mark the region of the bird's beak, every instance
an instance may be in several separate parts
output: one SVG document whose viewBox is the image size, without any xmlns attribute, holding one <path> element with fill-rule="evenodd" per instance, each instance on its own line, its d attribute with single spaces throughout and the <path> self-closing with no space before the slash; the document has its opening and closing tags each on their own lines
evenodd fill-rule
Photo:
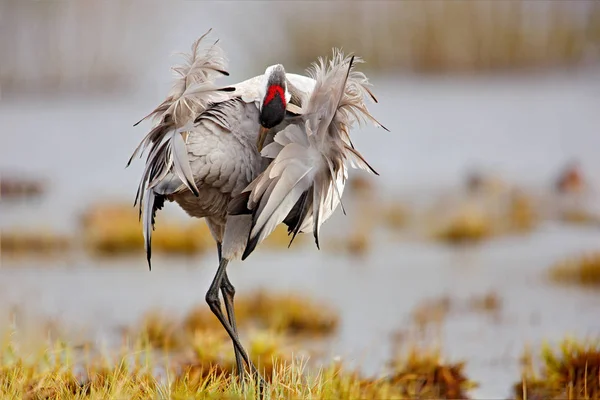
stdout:
<svg viewBox="0 0 600 400">
<path fill-rule="evenodd" d="M 260 126 L 260 128 L 257 143 L 257 148 L 260 154 L 264 145 L 265 139 L 269 130 L 269 129 L 262 126 Z"/>
</svg>

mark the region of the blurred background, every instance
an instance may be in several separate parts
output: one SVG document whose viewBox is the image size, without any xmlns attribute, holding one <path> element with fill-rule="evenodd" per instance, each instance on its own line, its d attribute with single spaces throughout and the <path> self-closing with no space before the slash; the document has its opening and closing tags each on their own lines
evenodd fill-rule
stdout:
<svg viewBox="0 0 600 400">
<path fill-rule="evenodd" d="M 140 159 L 125 170 L 126 161 L 151 125 L 131 126 L 163 100 L 173 82 L 169 67 L 182 60 L 172 54 L 189 50 L 192 42 L 212 27 L 211 39 L 219 39 L 231 63 L 223 85 L 261 74 L 269 64 L 282 63 L 288 72 L 301 73 L 319 56 L 330 56 L 333 45 L 361 56 L 367 62 L 358 66 L 370 79 L 379 102 L 369 108 L 391 133 L 369 126 L 353 131 L 353 142 L 380 175 L 376 178 L 353 170 L 345 195 L 346 217 L 339 209 L 323 228 L 324 241 L 319 252 L 310 237 L 303 237 L 288 250 L 285 230 L 279 230 L 245 262 L 232 263 L 229 274 L 240 296 L 262 290 L 272 293 L 293 293 L 302 301 L 315 301 L 334 310 L 335 329 L 323 339 L 304 341 L 301 348 L 318 347 L 323 360 L 337 356 L 369 375 L 384 371 L 396 342 L 410 337 L 439 343 L 448 358 L 466 361 L 466 374 L 480 384 L 475 396 L 505 396 L 520 375 L 520 357 L 526 345 L 558 340 L 567 334 L 598 337 L 600 330 L 600 156 L 600 1 L 431 1 L 273 2 L 31 1 L 1 0 L 0 5 L 0 226 L 1 230 L 0 313 L 25 325 L 53 321 L 73 343 L 84 340 L 116 346 L 124 329 L 141 324 L 154 309 L 182 318 L 197 307 L 205 307 L 204 296 L 217 267 L 216 249 L 203 222 L 191 220 L 175 204 L 168 204 L 157 219 L 152 273 L 147 270 L 137 212 L 132 206 L 143 163 Z"/>
</svg>

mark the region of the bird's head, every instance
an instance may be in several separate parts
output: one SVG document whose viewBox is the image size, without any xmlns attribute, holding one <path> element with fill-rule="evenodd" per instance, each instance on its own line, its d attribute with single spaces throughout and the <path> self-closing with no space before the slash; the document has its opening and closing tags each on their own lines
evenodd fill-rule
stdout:
<svg viewBox="0 0 600 400">
<path fill-rule="evenodd" d="M 259 152 L 261 151 L 266 137 L 269 130 L 282 122 L 285 116 L 287 104 L 291 96 L 287 89 L 285 69 L 280 63 L 267 68 L 263 77 L 263 83 L 261 86 L 261 95 L 260 114 L 259 118 L 260 128 L 257 144 Z"/>
</svg>

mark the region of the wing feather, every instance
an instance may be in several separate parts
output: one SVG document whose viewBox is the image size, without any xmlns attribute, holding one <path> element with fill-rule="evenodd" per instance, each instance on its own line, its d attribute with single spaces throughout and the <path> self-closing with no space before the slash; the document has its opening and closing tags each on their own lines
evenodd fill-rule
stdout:
<svg viewBox="0 0 600 400">
<path fill-rule="evenodd" d="M 363 119 L 373 121 L 376 125 L 380 125 L 369 113 L 363 101 L 364 97 L 373 97 L 364 74 L 353 71 L 353 65 L 361 60 L 355 56 L 345 57 L 340 51 L 334 50 L 333 58 L 328 62 L 320 58 L 310 73 L 315 80 L 314 89 L 308 99 L 302 102 L 302 112 L 289 120 L 289 125 L 275 134 L 274 141 L 262 149 L 262 156 L 273 159 L 271 163 L 241 194 L 247 196 L 247 209 L 252 211 L 253 219 L 247 246 L 242 259 L 248 257 L 259 243 L 271 233 L 280 222 L 288 223 L 288 232 L 293 235 L 290 244 L 298 233 L 312 230 L 318 248 L 320 229 L 341 201 L 347 175 L 347 165 L 374 171 L 358 151 L 353 148 L 348 134 L 354 122 Z"/>
<path fill-rule="evenodd" d="M 192 44 L 191 54 L 184 54 L 185 63 L 172 68 L 176 78 L 167 98 L 141 121 L 151 117 L 156 121 L 155 125 L 135 149 L 128 162 L 127 167 L 137 155 L 141 156 L 148 150 L 146 164 L 137 191 L 134 206 L 139 202 L 139 213 L 143 223 L 144 240 L 148 260 L 150 264 L 151 250 L 151 234 L 153 229 L 155 212 L 164 202 L 164 195 L 169 194 L 183 185 L 195 195 L 199 193 L 188 155 L 188 150 L 183 135 L 187 135 L 194 128 L 192 123 L 196 115 L 205 111 L 216 103 L 225 102 L 231 99 L 234 88 L 216 86 L 214 82 L 219 76 L 226 75 L 227 61 L 221 48 L 215 42 L 206 47 L 201 46 L 211 29 Z"/>
</svg>

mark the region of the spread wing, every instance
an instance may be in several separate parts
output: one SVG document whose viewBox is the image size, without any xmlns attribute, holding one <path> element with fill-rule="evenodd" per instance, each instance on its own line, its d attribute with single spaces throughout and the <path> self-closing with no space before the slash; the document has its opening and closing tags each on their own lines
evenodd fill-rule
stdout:
<svg viewBox="0 0 600 400">
<path fill-rule="evenodd" d="M 243 125 L 238 117 L 252 113 L 255 105 L 239 101 L 240 95 L 234 87 L 219 87 L 214 82 L 219 76 L 228 75 L 226 71 L 227 63 L 222 51 L 216 42 L 203 46 L 210 31 L 194 42 L 191 53 L 185 54 L 186 60 L 184 64 L 173 68 L 177 78 L 171 91 L 165 100 L 145 118 L 154 117 L 154 126 L 135 150 L 127 165 L 138 155 L 147 154 L 145 166 L 138 188 L 134 205 L 139 202 L 139 212 L 142 220 L 148 263 L 151 257 L 151 238 L 156 210 L 161 209 L 166 195 L 188 190 L 199 197 L 199 186 L 212 185 L 226 191 L 251 182 L 253 172 L 237 164 L 240 158 L 246 157 L 248 164 L 252 166 L 253 158 L 241 153 L 243 145 L 237 140 L 245 130 L 258 132 L 258 126 L 250 128 Z M 254 147 L 255 158 L 261 158 Z M 254 116 L 253 121 L 259 120 Z"/>
<path fill-rule="evenodd" d="M 302 113 L 275 136 L 274 141 L 263 149 L 262 155 L 273 160 L 269 165 L 235 200 L 229 210 L 231 214 L 242 213 L 242 207 L 252 211 L 252 225 L 247 245 L 242 260 L 249 256 L 255 247 L 271 233 L 279 223 L 286 221 L 294 236 L 299 232 L 313 231 L 317 246 L 319 246 L 319 231 L 322 224 L 333 212 L 341 201 L 341 197 L 347 176 L 347 165 L 376 173 L 352 145 L 348 132 L 355 121 L 369 120 L 381 126 L 369 113 L 363 101 L 365 95 L 373 96 L 367 87 L 368 83 L 364 74 L 353 70 L 353 64 L 361 60 L 351 57 L 344 57 L 341 52 L 334 50 L 333 58 L 327 63 L 321 59 L 310 72 L 316 81 L 312 93 L 303 101 Z"/>
</svg>

